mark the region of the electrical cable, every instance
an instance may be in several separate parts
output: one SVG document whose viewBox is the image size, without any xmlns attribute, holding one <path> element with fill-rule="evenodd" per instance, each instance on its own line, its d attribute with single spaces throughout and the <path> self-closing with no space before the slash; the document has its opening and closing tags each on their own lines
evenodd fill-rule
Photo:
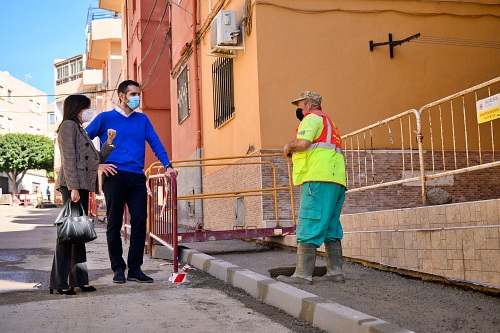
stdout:
<svg viewBox="0 0 500 333">
<path fill-rule="evenodd" d="M 148 18 L 145 25 L 143 30 L 139 39 L 139 41 L 142 41 L 142 37 L 143 38 L 148 25 L 150 21 L 155 8 L 158 1 L 159 0 L 155 0 L 154 4 L 153 5 Z"/>
<path fill-rule="evenodd" d="M 251 35 L 252 23 L 253 7 L 257 5 L 264 5 L 271 6 L 290 11 L 305 14 L 322 14 L 332 12 L 352 13 L 361 14 L 395 13 L 416 16 L 441 16 L 443 15 L 457 17 L 466 17 L 471 18 L 488 17 L 500 18 L 500 16 L 491 13 L 485 14 L 458 14 L 441 12 L 435 13 L 428 13 L 405 11 L 392 9 L 372 10 L 357 10 L 336 8 L 316 10 L 317 9 L 303 9 L 291 7 L 263 1 L 259 1 L 245 0 L 246 17 L 244 18 L 243 23 L 247 35 Z M 472 4 L 486 6 L 499 6 L 495 4 L 456 1 L 455 4 Z M 441 2 L 439 1 L 426 1 L 429 2 Z"/>
<path fill-rule="evenodd" d="M 417 43 L 436 44 L 447 45 L 460 46 L 482 48 L 487 48 L 500 49 L 500 42 L 488 41 L 474 40 L 470 40 L 454 38 L 445 37 L 429 36 L 421 36 L 420 38 L 410 41 Z"/>
<path fill-rule="evenodd" d="M 67 96 L 75 94 L 93 94 L 102 93 L 110 91 L 115 91 L 115 89 L 107 89 L 105 90 L 87 91 L 83 91 L 75 93 L 61 94 L 56 94 L 36 95 L 18 95 L 4 96 L 0 96 L 0 98 L 5 99 L 9 98 L 7 97 L 14 98 L 25 98 L 34 97 L 32 98 L 39 97 L 50 97 Z"/>
<path fill-rule="evenodd" d="M 157 28 L 153 37 L 148 48 L 137 67 L 140 68 L 142 64 L 149 54 L 154 43 L 156 37 L 161 27 L 166 13 L 169 6 L 170 1 L 169 0 L 165 6 L 163 13 Z"/>
</svg>

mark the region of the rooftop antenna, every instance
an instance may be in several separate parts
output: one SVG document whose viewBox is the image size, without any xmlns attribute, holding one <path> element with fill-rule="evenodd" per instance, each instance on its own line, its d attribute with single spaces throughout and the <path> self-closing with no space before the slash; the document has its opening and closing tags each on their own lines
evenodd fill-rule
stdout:
<svg viewBox="0 0 500 333">
<path fill-rule="evenodd" d="M 24 74 L 25 78 L 25 82 L 27 83 L 28 79 L 31 79 L 32 77 L 30 73 L 26 74 Z"/>
</svg>

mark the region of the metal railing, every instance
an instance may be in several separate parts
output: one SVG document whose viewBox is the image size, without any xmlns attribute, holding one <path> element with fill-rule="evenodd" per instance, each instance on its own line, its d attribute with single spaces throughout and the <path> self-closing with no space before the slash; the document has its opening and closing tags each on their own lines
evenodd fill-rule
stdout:
<svg viewBox="0 0 500 333">
<path fill-rule="evenodd" d="M 420 182 L 423 205 L 427 200 L 427 186 L 429 181 L 438 178 L 500 166 L 498 155 L 500 119 L 495 119 L 481 124 L 477 121 L 476 102 L 500 91 L 500 77 L 496 78 L 423 106 L 419 110 L 411 109 L 351 133 L 342 136 L 346 162 L 349 193 L 415 182 Z"/>
<path fill-rule="evenodd" d="M 153 239 L 173 251 L 174 263 L 174 272 L 177 272 L 178 242 L 184 243 L 219 240 L 264 237 L 293 233 L 295 229 L 295 213 L 292 214 L 293 226 L 285 227 L 279 225 L 278 191 L 285 191 L 289 192 L 292 212 L 295 211 L 294 204 L 293 186 L 291 178 L 291 168 L 289 158 L 282 154 L 261 154 L 259 155 L 251 155 L 216 158 L 209 158 L 172 161 L 176 169 L 197 167 L 238 166 L 254 165 L 259 166 L 267 166 L 272 169 L 273 179 L 273 187 L 257 189 L 242 189 L 213 193 L 204 193 L 178 196 L 176 177 L 172 175 L 171 180 L 161 172 L 163 167 L 158 161 L 154 163 L 145 171 L 148 178 L 148 251 L 152 256 Z M 177 216 L 177 202 L 182 200 L 234 198 L 238 197 L 252 197 L 254 196 L 272 196 L 274 200 L 274 213 L 276 217 L 275 227 L 269 228 L 243 228 L 228 230 L 197 230 L 193 232 L 179 232 Z M 261 161 L 261 158 L 277 158 L 282 157 L 286 163 L 286 171 L 288 175 L 288 186 L 277 186 L 277 174 L 276 167 L 272 161 Z M 260 159 L 257 161 L 241 161 L 246 159 Z"/>
<path fill-rule="evenodd" d="M 165 174 L 149 175 L 147 182 L 148 188 L 148 225 L 147 235 L 148 253 L 152 256 L 153 244 L 153 239 L 169 249 L 173 252 L 173 259 L 174 273 L 178 273 L 178 232 L 177 209 L 177 182 L 175 174 L 168 177 Z"/>
<path fill-rule="evenodd" d="M 291 209 L 293 213 L 295 211 L 294 202 L 293 186 L 291 174 L 291 166 L 289 157 L 282 154 L 257 154 L 255 155 L 249 155 L 226 157 L 203 158 L 186 160 L 176 160 L 172 162 L 176 169 L 197 167 L 234 166 L 256 165 L 267 166 L 272 169 L 273 181 L 273 187 L 257 189 L 240 189 L 233 191 L 229 191 L 213 193 L 206 193 L 178 196 L 178 200 L 210 199 L 243 197 L 256 196 L 272 196 L 274 201 L 275 217 L 276 221 L 275 226 L 279 227 L 279 209 L 278 191 L 286 191 L 290 193 Z M 282 157 L 286 163 L 286 171 L 288 175 L 288 185 L 284 186 L 278 187 L 277 182 L 277 169 L 275 165 L 272 161 L 231 162 L 237 160 L 259 159 L 266 158 L 273 158 Z M 147 177 L 156 172 L 158 174 L 163 167 L 160 162 L 154 162 L 146 171 Z M 295 214 L 292 214 L 293 225 L 296 224 Z"/>
</svg>

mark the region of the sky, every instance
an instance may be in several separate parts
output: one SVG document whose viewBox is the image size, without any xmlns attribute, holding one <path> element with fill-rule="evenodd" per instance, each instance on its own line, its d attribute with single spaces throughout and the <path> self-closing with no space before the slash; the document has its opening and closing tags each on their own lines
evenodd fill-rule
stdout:
<svg viewBox="0 0 500 333">
<path fill-rule="evenodd" d="M 0 70 L 9 72 L 11 76 L 23 81 L 50 95 L 54 95 L 54 59 L 65 59 L 85 53 L 86 45 L 85 29 L 89 6 L 97 7 L 98 0 L 3 0 L 0 9 L 0 30 L 2 34 L 3 43 L 0 47 Z M 48 96 L 48 102 L 53 101 L 54 97 Z M 31 78 L 26 78 L 26 74 L 30 74 Z"/>
</svg>

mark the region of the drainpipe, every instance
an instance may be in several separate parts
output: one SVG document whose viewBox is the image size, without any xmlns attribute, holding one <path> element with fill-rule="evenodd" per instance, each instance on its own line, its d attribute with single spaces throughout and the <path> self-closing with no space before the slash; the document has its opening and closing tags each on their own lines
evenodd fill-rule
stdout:
<svg viewBox="0 0 500 333">
<path fill-rule="evenodd" d="M 194 97 L 195 107 L 197 114 L 197 131 L 196 146 L 198 158 L 202 158 L 202 132 L 201 107 L 199 89 L 199 68 L 197 34 L 197 20 L 198 4 L 198 0 L 193 0 L 193 23 L 192 21 L 193 28 L 193 40 L 192 45 L 193 49 L 194 73 L 195 96 Z M 203 200 L 199 198 L 200 208 L 200 213 L 197 225 L 203 225 Z M 200 165 L 199 174 L 199 183 L 200 193 L 203 193 L 202 172 L 202 168 Z"/>
<path fill-rule="evenodd" d="M 195 105 L 197 112 L 197 146 L 196 144 L 197 149 L 202 149 L 201 130 L 201 111 L 199 91 L 199 70 L 198 57 L 197 34 L 197 22 L 198 0 L 193 1 L 193 49 L 194 47 L 193 54 L 193 59 L 195 66 L 194 76 L 195 90 Z"/>
</svg>

